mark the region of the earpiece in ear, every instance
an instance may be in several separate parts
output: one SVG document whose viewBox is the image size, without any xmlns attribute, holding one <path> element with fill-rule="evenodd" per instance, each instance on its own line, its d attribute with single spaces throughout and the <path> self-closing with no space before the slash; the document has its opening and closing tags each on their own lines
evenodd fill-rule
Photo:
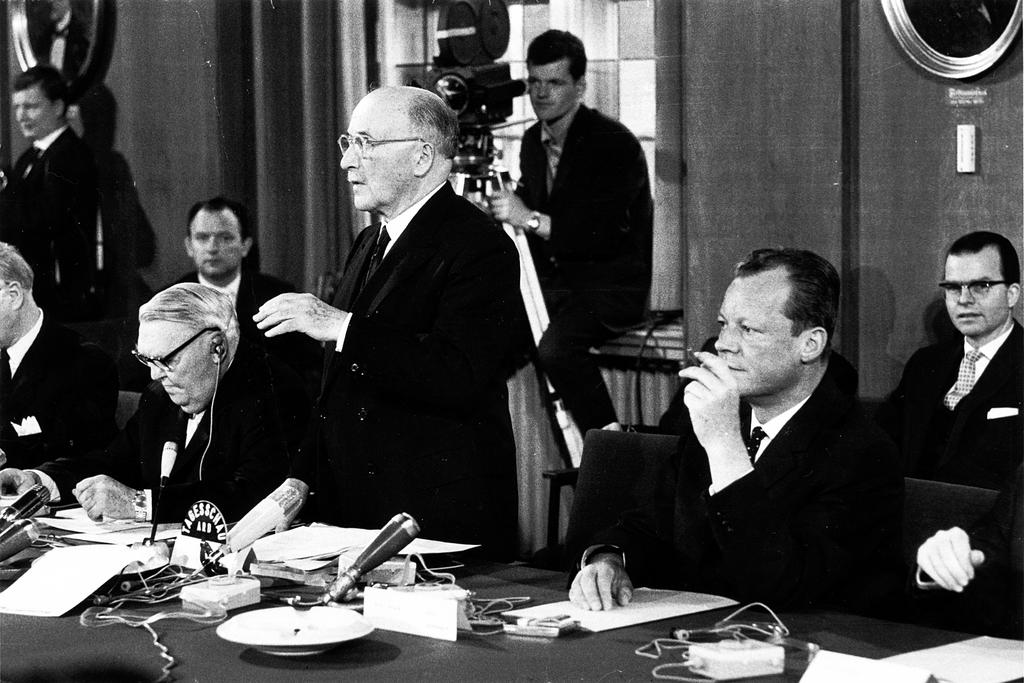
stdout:
<svg viewBox="0 0 1024 683">
<path fill-rule="evenodd" d="M 214 358 L 214 363 L 219 364 L 224 356 L 225 352 L 223 344 L 218 342 L 213 346 L 212 351 Z"/>
</svg>

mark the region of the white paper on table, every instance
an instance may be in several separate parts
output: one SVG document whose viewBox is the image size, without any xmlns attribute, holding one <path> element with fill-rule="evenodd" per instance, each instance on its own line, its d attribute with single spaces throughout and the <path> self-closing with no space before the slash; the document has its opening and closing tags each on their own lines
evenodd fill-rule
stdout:
<svg viewBox="0 0 1024 683">
<path fill-rule="evenodd" d="M 27 572 L 0 594 L 0 612 L 38 616 L 60 616 L 81 602 L 105 582 L 121 572 L 123 568 L 137 557 L 138 553 L 125 546 L 107 545 L 84 545 L 53 549 L 37 559 Z"/>
<path fill-rule="evenodd" d="M 128 519 L 99 522 L 90 519 L 83 508 L 78 507 L 57 512 L 55 517 L 36 518 L 38 521 L 52 527 L 66 531 L 77 533 L 101 534 L 134 529 L 151 529 L 151 523 L 137 522 Z"/>
<path fill-rule="evenodd" d="M 897 655 L 883 660 L 913 666 L 928 668 L 938 679 L 954 683 L 997 683 L 1024 677 L 1024 641 L 983 636 L 951 644 Z"/>
<path fill-rule="evenodd" d="M 291 565 L 290 561 L 323 558 L 333 558 L 348 551 L 355 550 L 357 554 L 378 535 L 380 530 L 338 527 L 327 525 L 316 524 L 295 528 L 259 539 L 251 546 L 259 562 L 286 562 Z M 477 546 L 436 541 L 416 537 L 400 554 L 429 554 L 461 552 Z"/>
<path fill-rule="evenodd" d="M 142 542 L 150 538 L 152 531 L 152 525 L 148 524 L 144 528 L 120 529 L 99 533 L 79 533 L 69 534 L 65 539 L 77 540 L 92 543 L 127 545 Z M 157 526 L 156 540 L 174 539 L 181 526 L 181 523 L 164 523 Z"/>
<path fill-rule="evenodd" d="M 592 631 L 603 631 L 736 605 L 736 601 L 729 598 L 707 594 L 689 592 L 643 588 L 636 588 L 633 593 L 631 602 L 624 607 L 620 606 L 604 611 L 591 611 L 579 608 L 566 601 L 524 608 L 505 612 L 504 616 L 541 618 L 566 615 L 579 621 L 582 628 Z"/>
</svg>

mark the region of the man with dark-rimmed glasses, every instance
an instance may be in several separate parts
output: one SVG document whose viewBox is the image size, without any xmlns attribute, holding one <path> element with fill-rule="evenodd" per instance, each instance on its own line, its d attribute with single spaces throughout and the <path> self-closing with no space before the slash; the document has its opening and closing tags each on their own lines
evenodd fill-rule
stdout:
<svg viewBox="0 0 1024 683">
<path fill-rule="evenodd" d="M 1022 461 L 1021 381 L 1022 329 L 1011 314 L 1020 297 L 1020 269 L 1017 251 L 1008 239 L 996 233 L 978 230 L 957 239 L 946 253 L 944 276 L 939 284 L 950 320 L 963 337 L 918 350 L 908 362 L 899 385 L 880 410 L 879 420 L 901 448 L 907 476 L 1001 489 Z"/>
<path fill-rule="evenodd" d="M 27 471 L 10 469 L 0 472 L 0 487 L 21 490 L 40 481 L 50 489 L 51 497 L 64 502 L 78 501 L 93 519 L 132 519 L 151 522 L 155 511 L 153 491 L 160 481 L 161 458 L 165 442 L 174 441 L 179 451 L 160 501 L 157 515 L 160 521 L 181 521 L 189 507 L 198 500 L 212 501 L 230 521 L 238 519 L 275 487 L 287 471 L 291 449 L 302 432 L 308 413 L 308 401 L 297 376 L 289 368 L 240 339 L 232 301 L 224 294 L 196 283 L 182 283 L 163 290 L 140 308 L 138 341 L 132 355 L 149 369 L 153 381 L 142 395 L 137 411 L 107 449 L 73 458 L 62 458 Z"/>
</svg>

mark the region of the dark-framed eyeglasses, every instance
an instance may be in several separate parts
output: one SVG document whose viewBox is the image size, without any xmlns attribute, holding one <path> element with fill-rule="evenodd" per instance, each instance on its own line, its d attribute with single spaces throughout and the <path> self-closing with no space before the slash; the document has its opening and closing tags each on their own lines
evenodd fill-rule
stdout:
<svg viewBox="0 0 1024 683">
<path fill-rule="evenodd" d="M 170 373 L 172 370 L 170 363 L 174 356 L 183 350 L 207 332 L 219 332 L 221 328 L 215 327 L 206 327 L 198 332 L 173 350 L 161 357 L 157 358 L 146 356 L 138 352 L 137 348 L 132 349 L 131 353 L 139 362 L 148 367 L 154 368 L 165 373 Z"/>
<path fill-rule="evenodd" d="M 376 139 L 360 134 L 349 135 L 344 133 L 338 137 L 337 143 L 343 155 L 353 146 L 361 157 L 366 151 L 371 150 L 377 145 L 402 142 L 414 141 L 427 142 L 422 137 L 412 137 L 388 139 Z"/>
<path fill-rule="evenodd" d="M 944 291 L 946 298 L 959 298 L 965 291 L 970 293 L 972 298 L 981 298 L 987 295 L 993 286 L 999 285 L 1008 283 L 1004 280 L 974 280 L 966 282 L 946 281 L 939 282 L 939 287 Z"/>
</svg>

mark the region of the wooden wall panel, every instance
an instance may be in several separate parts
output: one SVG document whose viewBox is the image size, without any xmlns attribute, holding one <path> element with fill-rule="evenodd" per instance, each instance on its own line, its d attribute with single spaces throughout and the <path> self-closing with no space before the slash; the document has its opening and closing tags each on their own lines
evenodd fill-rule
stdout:
<svg viewBox="0 0 1024 683">
<path fill-rule="evenodd" d="M 116 42 L 106 82 L 117 103 L 117 126 L 113 146 L 125 156 L 134 177 L 141 202 L 156 235 L 156 259 L 145 275 L 151 287 L 160 287 L 192 266 L 182 247 L 186 211 L 193 202 L 221 191 L 222 158 L 218 134 L 220 117 L 225 116 L 217 97 L 217 53 L 215 5 L 207 1 L 173 2 L 119 2 Z"/>
<path fill-rule="evenodd" d="M 1005 59 L 989 72 L 967 82 L 933 76 L 916 66 L 898 48 L 877 0 L 862 0 L 860 9 L 859 118 L 859 245 L 859 308 L 861 395 L 873 398 L 885 396 L 897 383 L 904 364 L 915 349 L 936 339 L 935 324 L 947 321 L 936 284 L 941 279 L 944 250 L 958 236 L 977 229 L 995 230 L 1011 238 L 1020 250 L 1022 218 L 1022 93 L 1020 40 Z M 956 174 L 955 153 L 956 124 L 969 123 L 978 126 L 978 173 Z M 968 107 L 950 106 L 948 90 L 984 90 L 985 104 Z"/>
<path fill-rule="evenodd" d="M 833 3 L 762 2 L 754 9 L 749 3 L 699 0 L 686 3 L 684 52 L 685 92 L 685 158 L 687 169 L 682 198 L 688 257 L 686 268 L 687 331 L 690 342 L 698 344 L 715 331 L 717 311 L 734 264 L 753 248 L 784 245 L 811 248 L 837 263 L 841 247 L 840 204 L 841 76 L 839 7 Z"/>
</svg>

